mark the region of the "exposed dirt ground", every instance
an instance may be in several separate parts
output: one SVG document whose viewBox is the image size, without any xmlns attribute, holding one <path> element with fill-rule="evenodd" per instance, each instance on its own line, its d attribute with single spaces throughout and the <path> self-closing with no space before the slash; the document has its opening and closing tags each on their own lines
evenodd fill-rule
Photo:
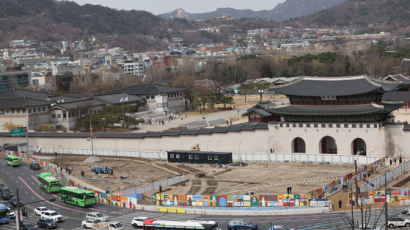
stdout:
<svg viewBox="0 0 410 230">
<path fill-rule="evenodd" d="M 104 160 L 98 163 L 90 164 L 82 163 L 88 156 L 64 156 L 52 161 L 55 163 L 60 164 L 63 168 L 67 167 L 72 169 L 72 175 L 78 178 L 81 178 L 81 171 L 84 171 L 85 175 L 83 180 L 92 185 L 105 190 L 118 191 L 142 185 L 170 177 L 175 174 L 157 166 L 157 163 L 144 159 L 113 158 L 109 157 L 99 157 Z M 113 168 L 113 175 L 101 174 L 97 175 L 90 170 L 92 166 Z"/>
<path fill-rule="evenodd" d="M 297 193 L 305 193 L 330 182 L 339 176 L 347 174 L 353 170 L 353 166 L 347 165 L 309 164 L 295 163 L 251 163 L 247 166 L 243 167 L 239 166 L 231 166 L 220 168 L 214 168 L 209 165 L 173 164 L 158 160 L 102 157 L 105 161 L 93 164 L 86 164 L 82 162 L 87 158 L 84 156 L 61 156 L 53 162 L 72 169 L 74 176 L 81 178 L 81 169 L 85 172 L 85 181 L 90 184 L 105 190 L 118 191 L 150 183 L 180 174 L 187 176 L 190 180 L 186 182 L 164 188 L 164 192 L 176 194 L 243 194 L 247 192 L 253 192 L 257 194 L 286 193 L 287 186 L 292 186 L 292 192 Z M 114 169 L 114 175 L 96 174 L 90 171 L 91 166 L 109 167 Z M 200 178 L 197 174 L 203 174 Z"/>
<path fill-rule="evenodd" d="M 181 194 L 243 194 L 247 192 L 253 192 L 257 194 L 286 193 L 287 186 L 292 186 L 292 192 L 297 193 L 305 193 L 332 181 L 337 177 L 353 171 L 353 167 L 346 165 L 304 164 L 300 163 L 252 163 L 245 167 L 233 166 L 226 168 L 213 168 L 209 165 L 191 165 L 189 166 L 205 173 L 205 177 L 196 178 L 194 174 L 190 176 L 190 181 L 183 186 L 171 186 L 166 193 Z"/>
</svg>

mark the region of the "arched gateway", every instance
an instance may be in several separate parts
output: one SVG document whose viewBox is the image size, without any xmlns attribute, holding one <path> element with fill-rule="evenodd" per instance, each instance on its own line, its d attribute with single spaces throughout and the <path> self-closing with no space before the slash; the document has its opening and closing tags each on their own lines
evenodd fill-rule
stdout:
<svg viewBox="0 0 410 230">
<path fill-rule="evenodd" d="M 306 153 L 306 146 L 305 142 L 302 138 L 298 137 L 294 139 L 293 138 L 292 145 L 292 152 L 295 153 Z"/>
<path fill-rule="evenodd" d="M 366 150 L 367 152 L 366 145 L 366 144 L 364 140 L 360 138 L 357 138 L 352 141 L 352 155 L 362 155 L 366 156 Z"/>
<path fill-rule="evenodd" d="M 320 147 L 320 153 L 325 154 L 337 154 L 337 146 L 334 138 L 329 136 L 326 136 L 321 139 L 319 149 Z"/>
</svg>

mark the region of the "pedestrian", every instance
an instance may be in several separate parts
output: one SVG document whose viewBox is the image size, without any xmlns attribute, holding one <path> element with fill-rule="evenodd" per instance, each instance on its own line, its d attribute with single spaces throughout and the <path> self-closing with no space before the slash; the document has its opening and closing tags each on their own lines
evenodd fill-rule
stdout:
<svg viewBox="0 0 410 230">
<path fill-rule="evenodd" d="M 290 186 L 290 189 L 289 194 L 292 194 L 292 186 Z"/>
<path fill-rule="evenodd" d="M 390 158 L 390 165 L 392 165 L 392 158 Z"/>
<path fill-rule="evenodd" d="M 339 206 L 339 211 L 342 207 L 342 200 L 339 200 L 338 202 Z"/>
<path fill-rule="evenodd" d="M 397 158 L 395 156 L 394 160 L 394 164 L 398 163 L 397 162 Z"/>
<path fill-rule="evenodd" d="M 399 160 L 399 164 L 402 164 L 402 156 L 400 154 Z"/>
<path fill-rule="evenodd" d="M 287 194 L 291 193 L 290 192 L 290 186 L 287 186 Z"/>
<path fill-rule="evenodd" d="M 111 170 L 111 175 L 113 175 L 113 171 L 114 172 L 112 167 Z"/>
<path fill-rule="evenodd" d="M 84 177 L 84 173 L 85 174 L 83 170 L 81 172 L 81 176 Z"/>
</svg>

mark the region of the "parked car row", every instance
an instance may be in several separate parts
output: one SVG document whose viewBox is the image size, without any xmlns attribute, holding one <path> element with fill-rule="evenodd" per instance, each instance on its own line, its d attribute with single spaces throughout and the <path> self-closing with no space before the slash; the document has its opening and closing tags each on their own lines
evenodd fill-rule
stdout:
<svg viewBox="0 0 410 230">
<path fill-rule="evenodd" d="M 14 195 L 6 185 L 2 184 L 0 184 L 0 196 L 2 200 L 0 203 L 6 206 L 8 210 L 8 217 L 9 215 L 10 219 L 14 219 L 16 217 L 14 209 L 16 207 L 17 203 L 17 201 L 15 197 L 14 199 Z M 22 205 L 22 203 L 19 204 Z"/>
</svg>

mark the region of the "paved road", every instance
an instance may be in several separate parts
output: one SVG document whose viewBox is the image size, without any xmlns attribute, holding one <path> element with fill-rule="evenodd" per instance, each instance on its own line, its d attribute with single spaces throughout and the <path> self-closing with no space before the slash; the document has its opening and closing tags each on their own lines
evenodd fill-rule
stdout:
<svg viewBox="0 0 410 230">
<path fill-rule="evenodd" d="M 246 113 L 247 108 L 242 108 L 238 109 L 211 113 L 200 115 L 190 115 L 186 117 L 183 115 L 171 121 L 165 120 L 164 125 L 155 122 L 151 125 L 145 124 L 141 124 L 136 132 L 158 131 L 162 131 L 167 130 L 171 128 L 175 128 L 188 123 L 204 120 L 203 119 L 204 116 L 206 121 L 211 121 L 220 119 L 224 119 L 228 120 L 231 118 L 237 118 L 241 116 L 245 111 Z M 248 120 L 244 118 L 237 123 L 242 123 Z"/>
<path fill-rule="evenodd" d="M 38 188 L 36 177 L 39 171 L 31 171 L 25 162 L 19 167 L 14 168 L 7 166 L 4 160 L 0 158 L 0 183 L 4 183 L 8 185 L 12 191 L 19 189 L 21 198 L 24 203 L 43 200 L 37 204 L 29 205 L 27 208 L 29 216 L 23 220 L 29 223 L 35 223 L 39 218 L 33 214 L 33 207 L 45 206 L 58 212 L 63 215 L 66 219 L 63 223 L 59 224 L 59 229 L 80 229 L 81 222 L 86 212 L 93 211 L 98 211 L 106 213 L 111 219 L 119 221 L 125 225 L 127 229 L 131 229 L 130 222 L 133 217 L 140 216 L 145 216 L 158 219 L 173 220 L 186 220 L 190 219 L 209 220 L 216 220 L 222 229 L 226 229 L 226 226 L 229 220 L 241 217 L 227 216 L 207 216 L 189 215 L 167 214 L 162 214 L 143 211 L 136 211 L 98 204 L 91 208 L 80 208 L 63 203 L 56 195 L 51 195 Z M 350 213 L 332 213 L 330 214 L 318 214 L 306 215 L 284 216 L 276 216 L 268 217 L 264 216 L 248 217 L 242 217 L 258 224 L 259 229 L 266 229 L 272 223 L 276 225 L 283 225 L 297 229 L 348 229 L 347 217 Z M 15 229 L 15 223 L 7 225 L 0 225 L 0 229 Z M 53 202 L 45 201 L 51 198 L 52 196 L 56 196 L 57 200 Z M 360 213 L 355 211 L 355 218 L 359 221 Z M 375 211 L 372 215 L 373 219 L 377 218 Z M 398 208 L 397 210 L 391 210 L 390 213 L 399 212 Z"/>
</svg>

